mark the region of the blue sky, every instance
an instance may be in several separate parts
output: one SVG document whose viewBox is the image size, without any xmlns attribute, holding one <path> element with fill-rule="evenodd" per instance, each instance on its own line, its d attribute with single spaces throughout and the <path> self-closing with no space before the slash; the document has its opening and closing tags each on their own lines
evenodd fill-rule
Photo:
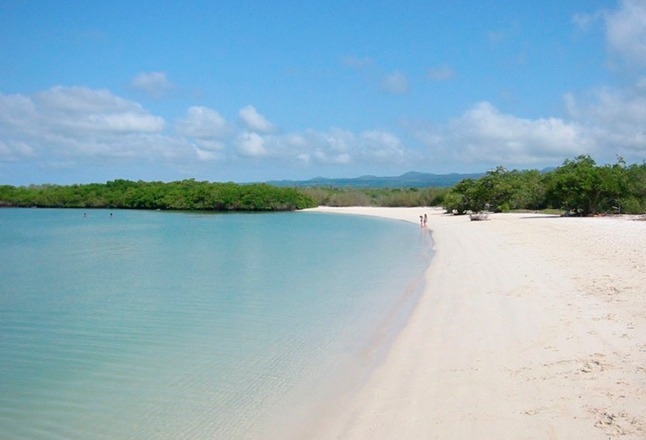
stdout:
<svg viewBox="0 0 646 440">
<path fill-rule="evenodd" d="M 201 1 L 183 2 L 145 1 L 54 1 L 0 0 L 0 184 L 103 182 L 118 178 L 168 181 L 189 178 L 214 181 L 254 181 L 400 174 L 410 170 L 435 173 L 486 171 L 499 165 L 520 169 L 556 166 L 580 154 L 590 154 L 600 163 L 614 162 L 618 154 L 631 163 L 646 160 L 646 0 L 412 1 Z"/>
</svg>

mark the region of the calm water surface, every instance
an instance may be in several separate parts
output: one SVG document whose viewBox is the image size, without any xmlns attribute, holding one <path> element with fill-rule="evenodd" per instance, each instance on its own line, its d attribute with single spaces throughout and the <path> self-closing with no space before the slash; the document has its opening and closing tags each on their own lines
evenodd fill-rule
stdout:
<svg viewBox="0 0 646 440">
<path fill-rule="evenodd" d="M 374 362 L 375 345 L 384 341 L 411 305 L 430 256 L 429 236 L 413 224 L 357 217 L 307 213 L 257 214 L 202 214 L 141 211 L 0 209 L 0 430 L 2 439 L 263 438 L 276 428 L 294 405 L 302 407 L 302 396 L 317 396 L 347 370 L 367 368 Z"/>
</svg>

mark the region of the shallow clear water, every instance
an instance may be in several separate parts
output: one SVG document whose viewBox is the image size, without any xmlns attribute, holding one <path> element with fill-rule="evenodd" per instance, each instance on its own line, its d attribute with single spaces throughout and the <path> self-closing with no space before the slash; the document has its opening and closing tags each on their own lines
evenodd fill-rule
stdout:
<svg viewBox="0 0 646 440">
<path fill-rule="evenodd" d="M 206 214 L 141 211 L 0 209 L 0 429 L 3 438 L 55 439 L 172 438 L 238 438 L 263 437 L 275 417 L 291 405 L 299 405 L 299 396 L 315 396 L 334 376 L 360 364 L 369 369 L 365 352 L 387 337 L 414 299 L 420 277 L 430 261 L 428 235 L 412 224 L 359 217 L 306 213 L 256 214 Z"/>
</svg>

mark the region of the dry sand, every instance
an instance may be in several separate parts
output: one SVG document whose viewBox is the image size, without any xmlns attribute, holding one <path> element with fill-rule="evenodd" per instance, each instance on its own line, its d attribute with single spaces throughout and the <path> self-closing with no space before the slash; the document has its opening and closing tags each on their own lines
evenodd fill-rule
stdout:
<svg viewBox="0 0 646 440">
<path fill-rule="evenodd" d="M 448 216 L 433 208 L 317 208 L 325 212 L 369 215 L 419 222 L 419 216 L 427 212 L 436 254 L 426 274 L 426 288 L 410 319 L 398 335 L 386 357 L 356 394 L 347 398 L 322 418 L 308 438 L 319 439 L 609 439 L 646 439 L 646 222 L 625 217 L 599 218 L 565 218 L 527 214 L 493 214 L 489 221 L 472 222 L 465 216 Z"/>
</svg>

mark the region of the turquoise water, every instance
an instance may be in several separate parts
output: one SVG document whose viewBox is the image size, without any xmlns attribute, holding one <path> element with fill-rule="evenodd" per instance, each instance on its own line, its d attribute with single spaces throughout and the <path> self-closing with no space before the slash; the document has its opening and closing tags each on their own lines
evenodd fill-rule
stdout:
<svg viewBox="0 0 646 440">
<path fill-rule="evenodd" d="M 3 439 L 271 438 L 279 432 L 284 414 L 303 415 L 306 395 L 308 406 L 342 377 L 360 380 L 360 374 L 347 375 L 368 370 L 414 300 L 424 270 L 430 262 L 428 235 L 413 224 L 360 217 L 306 213 L 256 214 L 206 214 L 141 211 L 0 209 L 0 430 Z"/>
</svg>

